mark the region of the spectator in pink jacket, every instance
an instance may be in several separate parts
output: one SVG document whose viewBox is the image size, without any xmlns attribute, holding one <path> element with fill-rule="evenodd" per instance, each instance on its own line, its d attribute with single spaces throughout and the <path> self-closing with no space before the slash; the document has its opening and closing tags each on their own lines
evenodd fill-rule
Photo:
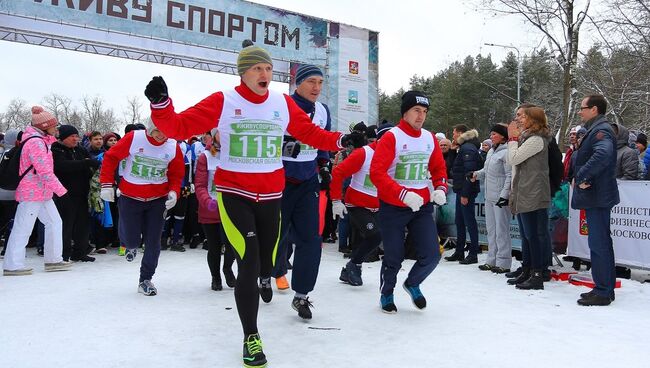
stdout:
<svg viewBox="0 0 650 368">
<path fill-rule="evenodd" d="M 212 144 L 201 153 L 197 160 L 195 178 L 195 191 L 199 207 L 198 220 L 202 226 L 205 234 L 208 246 L 207 260 L 212 277 L 211 289 L 217 291 L 222 290 L 222 282 L 220 274 L 221 248 L 225 246 L 223 270 L 227 286 L 233 288 L 235 284 L 235 277 L 232 271 L 232 267 L 235 257 L 233 250 L 227 239 L 220 219 L 216 197 L 216 190 L 213 184 L 214 177 L 219 158 L 220 143 L 218 130 L 215 128 L 210 132 L 213 137 Z"/>
<path fill-rule="evenodd" d="M 53 160 L 49 145 L 56 140 L 57 120 L 53 115 L 39 106 L 33 106 L 32 111 L 32 119 L 31 126 L 27 127 L 22 137 L 22 151 L 20 159 L 19 174 L 27 173 L 19 184 L 16 191 L 16 201 L 19 202 L 16 212 L 13 228 L 8 242 L 3 267 L 5 276 L 29 275 L 33 269 L 25 267 L 25 249 L 37 217 L 45 225 L 45 238 L 44 251 L 45 271 L 60 271 L 67 270 L 70 266 L 70 262 L 64 262 L 62 258 L 62 221 L 52 198 L 55 193 L 59 198 L 68 192 L 53 173 Z"/>
</svg>

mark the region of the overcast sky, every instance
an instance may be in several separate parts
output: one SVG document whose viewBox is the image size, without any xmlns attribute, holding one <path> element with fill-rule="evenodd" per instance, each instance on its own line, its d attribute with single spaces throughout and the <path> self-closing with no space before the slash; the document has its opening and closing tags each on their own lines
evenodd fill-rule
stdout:
<svg viewBox="0 0 650 368">
<path fill-rule="evenodd" d="M 484 42 L 517 46 L 524 55 L 540 45 L 540 37 L 518 17 L 492 17 L 487 14 L 477 12 L 464 2 L 457 0 L 399 0 L 399 6 L 395 6 L 395 2 L 363 0 L 326 0 L 321 1 L 283 0 L 256 0 L 256 2 L 305 14 L 369 29 L 379 32 L 379 89 L 392 93 L 401 87 L 406 88 L 412 75 L 430 76 L 468 55 L 491 54 L 494 60 L 499 62 L 505 57 L 507 49 L 485 46 Z M 77 103 L 83 95 L 100 95 L 119 117 L 129 96 L 141 96 L 144 105 L 143 89 L 152 76 L 161 75 L 165 78 L 178 110 L 188 107 L 215 91 L 230 88 L 238 84 L 238 77 L 188 69 L 100 56 L 4 41 L 0 42 L 0 111 L 4 111 L 10 100 L 19 97 L 31 105 L 41 103 L 44 96 L 54 92 L 67 96 Z M 286 91 L 289 86 L 274 82 L 271 88 Z"/>
</svg>

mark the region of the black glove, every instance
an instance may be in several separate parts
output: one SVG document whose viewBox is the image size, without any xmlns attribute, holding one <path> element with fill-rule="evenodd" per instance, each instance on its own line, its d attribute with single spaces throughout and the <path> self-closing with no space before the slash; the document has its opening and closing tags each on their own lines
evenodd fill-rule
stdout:
<svg viewBox="0 0 650 368">
<path fill-rule="evenodd" d="M 331 174 L 328 167 L 326 166 L 321 166 L 319 170 L 319 175 L 321 179 L 321 188 L 325 189 L 329 188 L 329 186 L 331 182 Z"/>
<path fill-rule="evenodd" d="M 504 198 L 500 197 L 495 205 L 500 208 L 502 208 L 509 205 L 509 200 Z"/>
<path fill-rule="evenodd" d="M 168 97 L 168 90 L 166 84 L 161 76 L 153 77 L 146 87 L 144 93 L 149 100 L 152 104 L 159 104 L 167 101 Z"/>
<path fill-rule="evenodd" d="M 84 162 L 89 166 L 87 167 L 95 169 L 99 168 L 100 164 L 100 162 L 96 159 L 88 159 Z"/>
<path fill-rule="evenodd" d="M 349 134 L 344 135 L 341 139 L 341 144 L 344 148 L 349 146 L 353 146 L 355 148 L 359 148 L 365 145 L 366 143 L 366 138 L 364 134 L 356 131 Z"/>
<path fill-rule="evenodd" d="M 290 136 L 284 136 L 284 137 L 282 149 L 282 156 L 285 157 L 290 157 L 295 158 L 299 155 L 300 151 L 300 142 L 296 141 L 296 139 Z"/>
</svg>

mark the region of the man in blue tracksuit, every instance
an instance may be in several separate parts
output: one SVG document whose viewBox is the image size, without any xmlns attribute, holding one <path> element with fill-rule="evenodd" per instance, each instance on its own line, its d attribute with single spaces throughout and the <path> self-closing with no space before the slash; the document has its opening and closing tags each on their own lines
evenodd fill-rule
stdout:
<svg viewBox="0 0 650 368">
<path fill-rule="evenodd" d="M 614 250 L 610 229 L 611 209 L 620 202 L 616 178 L 616 162 L 617 158 L 616 137 L 610 124 L 605 116 L 607 104 L 603 96 L 599 95 L 591 95 L 583 99 L 578 113 L 587 131 L 581 142 L 575 158 L 573 193 L 571 204 L 572 208 L 585 210 L 588 229 L 588 243 L 590 250 L 591 267 L 592 275 L 595 286 L 590 292 L 581 294 L 577 304 L 586 306 L 603 305 L 608 305 L 615 299 L 614 290 L 616 278 Z"/>
<path fill-rule="evenodd" d="M 321 188 L 320 181 L 328 184 L 331 178 L 328 168 L 329 153 L 301 143 L 297 157 L 283 156 L 286 184 L 283 194 L 281 208 L 281 232 L 273 275 L 280 290 L 288 288 L 286 280 L 287 266 L 287 250 L 290 242 L 288 234 L 290 229 L 295 246 L 291 285 L 295 293 L 292 305 L 302 319 L 311 319 L 312 315 L 310 308 L 311 304 L 307 296 L 313 289 L 316 282 L 321 256 L 321 237 L 319 233 L 319 193 Z M 331 117 L 327 106 L 317 101 L 322 89 L 323 73 L 318 67 L 311 65 L 302 65 L 296 71 L 296 91 L 291 97 L 310 117 L 313 123 L 326 130 L 331 130 Z M 265 302 L 270 302 L 272 295 L 270 279 L 261 279 L 261 296 Z M 285 142 L 296 141 L 293 137 L 285 136 Z"/>
</svg>

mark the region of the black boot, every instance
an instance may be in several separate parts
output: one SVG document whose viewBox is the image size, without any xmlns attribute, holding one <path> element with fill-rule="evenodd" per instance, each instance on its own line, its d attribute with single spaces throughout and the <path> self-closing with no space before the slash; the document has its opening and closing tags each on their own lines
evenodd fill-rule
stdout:
<svg viewBox="0 0 650 368">
<path fill-rule="evenodd" d="M 220 291 L 223 289 L 222 284 L 221 278 L 219 277 L 212 277 L 211 289 L 215 291 Z"/>
<path fill-rule="evenodd" d="M 523 267 L 519 267 L 514 271 L 505 273 L 505 277 L 510 279 L 519 277 L 523 271 Z"/>
<path fill-rule="evenodd" d="M 464 257 L 464 252 L 456 252 L 450 256 L 443 258 L 447 261 L 460 261 L 464 260 L 465 256 Z"/>
<path fill-rule="evenodd" d="M 519 276 L 507 280 L 508 285 L 516 285 L 522 283 L 530 278 L 530 270 L 527 268 L 522 268 L 522 270 Z"/>
<path fill-rule="evenodd" d="M 477 255 L 470 254 L 464 259 L 459 261 L 459 264 L 466 265 L 474 264 L 478 263 L 478 260 Z"/>
<path fill-rule="evenodd" d="M 516 285 L 516 288 L 524 290 L 544 290 L 543 279 L 543 275 L 542 271 L 536 270 L 534 272 L 533 270 L 529 279 L 523 282 Z"/>
</svg>

